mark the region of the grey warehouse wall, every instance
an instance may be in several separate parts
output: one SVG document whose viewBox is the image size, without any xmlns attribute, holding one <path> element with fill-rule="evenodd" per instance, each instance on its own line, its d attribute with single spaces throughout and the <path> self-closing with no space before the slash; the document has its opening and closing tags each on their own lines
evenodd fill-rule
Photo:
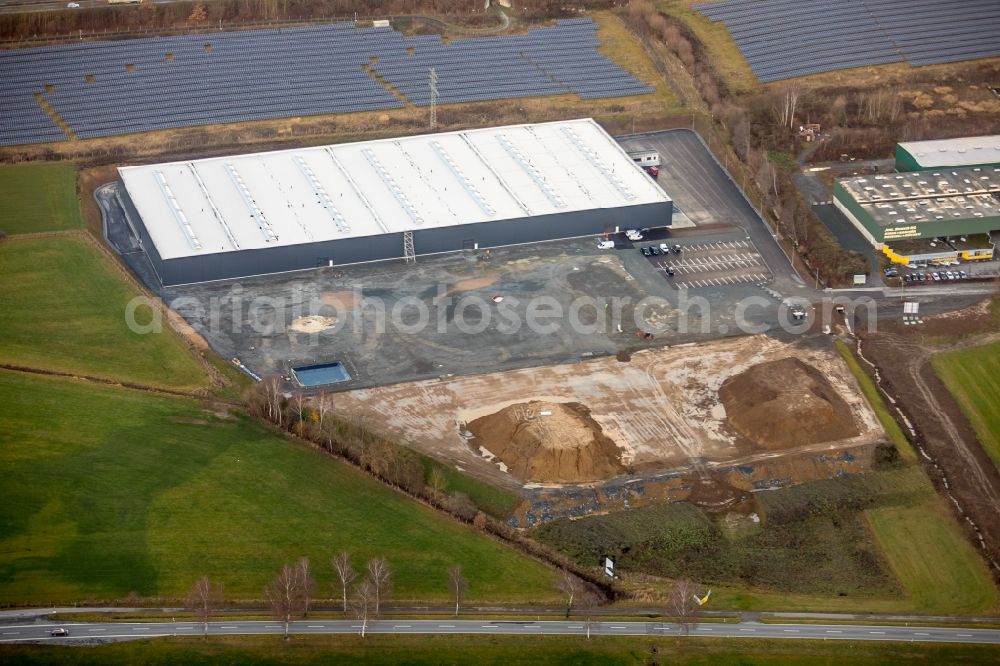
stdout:
<svg viewBox="0 0 1000 666">
<path fill-rule="evenodd" d="M 317 268 L 333 261 L 336 266 L 402 257 L 403 233 L 396 233 L 286 246 L 218 253 L 172 259 L 161 259 L 140 216 L 120 182 L 120 189 L 127 212 L 137 224 L 143 245 L 164 286 Z M 672 201 L 610 209 L 597 209 L 418 230 L 414 230 L 414 248 L 417 255 L 457 251 L 477 245 L 481 248 L 551 240 L 602 233 L 616 229 L 669 226 L 672 214 Z"/>
</svg>

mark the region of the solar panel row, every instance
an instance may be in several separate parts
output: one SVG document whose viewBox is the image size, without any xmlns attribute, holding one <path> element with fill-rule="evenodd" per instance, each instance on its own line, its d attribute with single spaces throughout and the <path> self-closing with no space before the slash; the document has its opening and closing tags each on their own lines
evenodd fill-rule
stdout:
<svg viewBox="0 0 1000 666">
<path fill-rule="evenodd" d="M 445 45 L 438 35 L 405 36 L 389 28 L 356 28 L 352 23 L 103 42 L 90 42 L 0 52 L 0 145 L 49 141 L 67 138 L 44 107 L 49 106 L 81 139 L 166 128 L 273 118 L 398 108 L 405 105 L 395 92 L 419 107 L 430 104 L 428 68 L 436 69 L 440 103 L 481 101 L 574 93 L 586 99 L 651 93 L 650 89 L 598 52 L 597 25 L 588 19 L 572 19 L 517 35 L 452 40 Z"/>
<path fill-rule="evenodd" d="M 720 0 L 694 6 L 696 10 L 712 20 L 724 23 L 758 78 L 766 82 L 846 68 L 904 61 L 917 65 L 950 62 L 1000 55 L 1000 4 L 994 0 L 954 0 L 948 3 L 937 0 L 842 0 L 834 4 L 824 0 Z"/>
</svg>

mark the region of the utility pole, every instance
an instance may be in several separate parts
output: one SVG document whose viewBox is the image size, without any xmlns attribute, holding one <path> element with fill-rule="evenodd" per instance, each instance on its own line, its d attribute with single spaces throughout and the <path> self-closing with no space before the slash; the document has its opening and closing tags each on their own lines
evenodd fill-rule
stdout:
<svg viewBox="0 0 1000 666">
<path fill-rule="evenodd" d="M 437 86 L 438 82 L 438 77 L 435 68 L 431 67 L 429 70 L 429 85 L 431 98 L 430 109 L 430 129 L 433 131 L 437 129 L 437 119 L 436 110 L 438 95 L 438 90 Z"/>
</svg>

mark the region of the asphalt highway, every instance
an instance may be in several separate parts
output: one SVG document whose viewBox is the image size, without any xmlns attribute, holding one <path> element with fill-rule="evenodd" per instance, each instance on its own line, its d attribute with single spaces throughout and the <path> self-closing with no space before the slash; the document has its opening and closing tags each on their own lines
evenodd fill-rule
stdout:
<svg viewBox="0 0 1000 666">
<path fill-rule="evenodd" d="M 689 635 L 694 637 L 823 640 L 888 641 L 948 643 L 1000 644 L 1000 630 L 957 627 L 922 627 L 830 624 L 773 624 L 743 622 L 736 624 L 699 624 L 691 626 Z M 679 625 L 656 622 L 562 620 L 558 621 L 504 620 L 388 620 L 368 621 L 365 632 L 376 634 L 495 634 L 528 636 L 539 635 L 588 635 L 616 636 L 677 636 L 683 633 Z M 134 623 L 115 622 L 99 623 L 53 623 L 11 624 L 0 626 L 0 643 L 54 642 L 62 644 L 87 643 L 173 636 L 197 636 L 203 633 L 203 624 L 187 622 Z M 209 622 L 209 635 L 280 635 L 284 633 L 284 624 L 274 621 L 231 621 Z M 288 632 L 299 635 L 356 634 L 363 628 L 360 620 L 304 620 L 290 623 Z M 61 627 L 69 631 L 69 636 L 52 636 L 51 631 Z"/>
</svg>

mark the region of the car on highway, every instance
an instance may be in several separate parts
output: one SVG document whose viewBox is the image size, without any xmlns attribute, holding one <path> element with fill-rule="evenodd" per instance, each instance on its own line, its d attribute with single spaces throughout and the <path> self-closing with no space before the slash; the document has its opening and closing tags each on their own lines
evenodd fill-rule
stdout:
<svg viewBox="0 0 1000 666">
<path fill-rule="evenodd" d="M 67 8 L 75 9 L 76 8 L 80 8 L 80 4 L 76 2 L 70 2 L 67 4 Z"/>
<path fill-rule="evenodd" d="M 649 247 L 644 245 L 641 249 L 642 254 L 647 257 L 651 256 L 651 251 Z"/>
<path fill-rule="evenodd" d="M 50 636 L 58 637 L 61 636 L 69 636 L 69 631 L 62 627 L 56 627 L 49 631 Z"/>
</svg>

